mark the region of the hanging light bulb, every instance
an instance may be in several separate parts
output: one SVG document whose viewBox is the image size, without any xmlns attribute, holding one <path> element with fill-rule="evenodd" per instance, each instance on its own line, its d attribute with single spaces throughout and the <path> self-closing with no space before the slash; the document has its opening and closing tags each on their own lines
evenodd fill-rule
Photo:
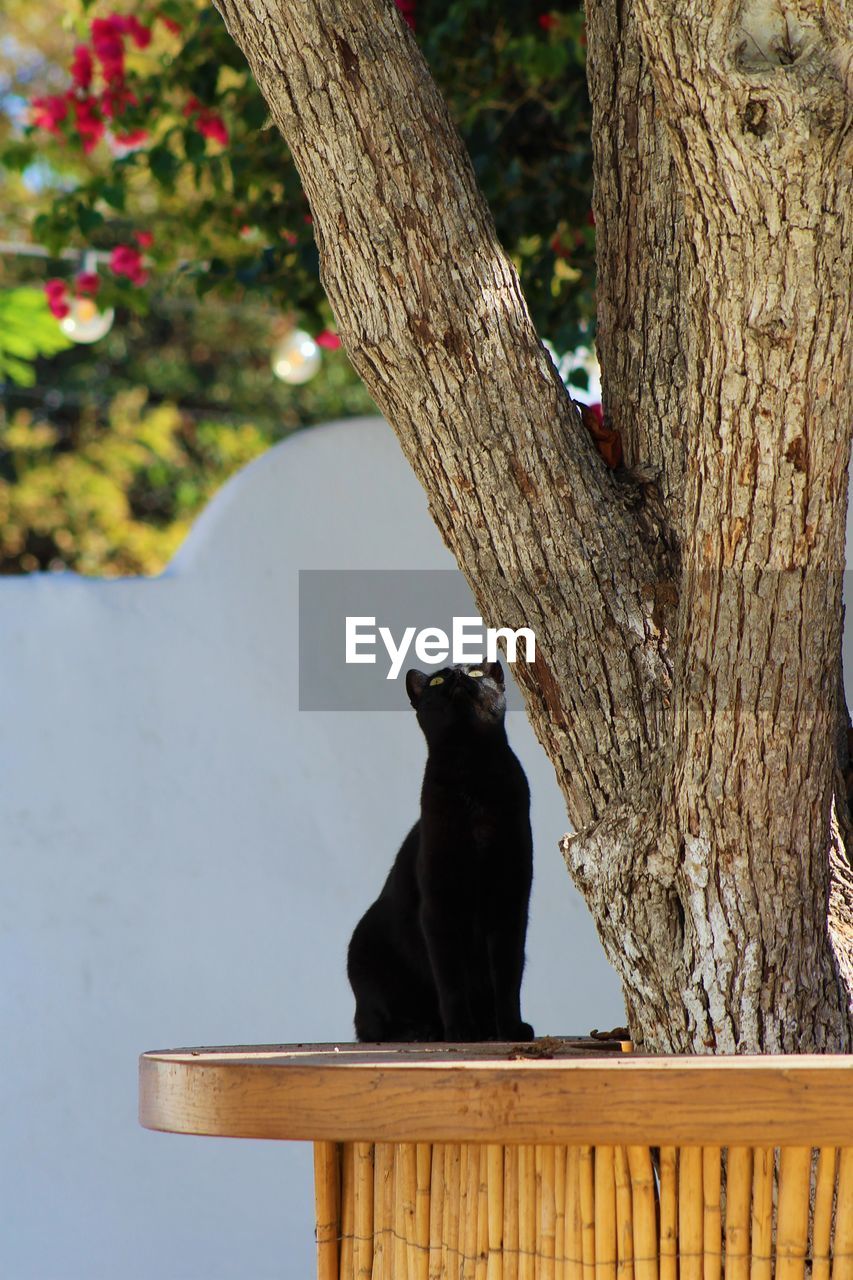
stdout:
<svg viewBox="0 0 853 1280">
<path fill-rule="evenodd" d="M 63 332 L 75 342 L 83 344 L 95 343 L 105 336 L 111 328 L 114 320 L 114 311 L 111 307 L 101 312 L 92 298 L 87 296 L 79 296 L 69 301 L 70 313 L 58 322 Z"/>
<path fill-rule="evenodd" d="M 273 349 L 271 361 L 274 374 L 283 381 L 293 385 L 300 385 L 310 380 L 319 370 L 322 358 L 321 351 L 309 334 L 302 330 L 293 329 Z"/>
</svg>

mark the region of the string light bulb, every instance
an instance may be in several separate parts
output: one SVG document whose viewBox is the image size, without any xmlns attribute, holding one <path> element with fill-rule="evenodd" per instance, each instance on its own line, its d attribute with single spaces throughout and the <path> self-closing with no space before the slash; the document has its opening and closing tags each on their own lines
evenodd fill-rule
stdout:
<svg viewBox="0 0 853 1280">
<path fill-rule="evenodd" d="M 319 370 L 322 360 L 321 351 L 312 337 L 305 330 L 293 329 L 273 349 L 271 360 L 272 370 L 279 379 L 292 385 L 301 385 L 313 378 Z"/>
<path fill-rule="evenodd" d="M 101 312 L 92 298 L 88 296 L 79 296 L 69 300 L 70 313 L 59 321 L 60 329 L 77 344 L 92 344 L 103 338 L 111 329 L 114 319 L 114 310 L 110 307 Z"/>
</svg>

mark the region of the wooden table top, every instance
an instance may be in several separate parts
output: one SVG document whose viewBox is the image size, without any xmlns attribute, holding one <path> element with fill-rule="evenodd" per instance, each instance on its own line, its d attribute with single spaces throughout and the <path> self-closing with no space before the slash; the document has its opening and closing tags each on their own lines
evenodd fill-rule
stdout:
<svg viewBox="0 0 853 1280">
<path fill-rule="evenodd" d="M 361 1046 L 352 1044 L 245 1046 L 152 1051 L 140 1057 L 139 1117 L 146 1128 L 189 1134 L 318 1141 L 529 1142 L 578 1144 L 853 1145 L 853 1056 L 719 1057 L 653 1057 L 619 1052 L 620 1045 L 568 1038 L 522 1044 Z"/>
</svg>

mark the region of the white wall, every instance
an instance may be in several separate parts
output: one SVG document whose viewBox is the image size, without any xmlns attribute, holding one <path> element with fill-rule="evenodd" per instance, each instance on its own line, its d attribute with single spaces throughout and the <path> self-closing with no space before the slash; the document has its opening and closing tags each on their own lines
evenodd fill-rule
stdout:
<svg viewBox="0 0 853 1280">
<path fill-rule="evenodd" d="M 169 572 L 158 580 L 99 582 L 63 575 L 0 580 L 0 834 L 4 871 L 0 910 L 0 1011 L 3 1051 L 0 1073 L 0 1275 L 6 1280 L 238 1280 L 308 1280 L 314 1266 L 310 1150 L 304 1145 L 177 1137 L 143 1131 L 136 1122 L 136 1060 L 140 1050 L 188 1045 L 352 1039 L 352 1000 L 344 972 L 345 948 L 354 923 L 376 892 L 416 811 L 425 747 L 412 714 L 297 712 L 297 569 L 454 567 L 427 515 L 425 500 L 384 423 L 362 419 L 305 432 L 276 448 L 229 483 L 205 513 Z M 623 1019 L 620 991 L 556 849 L 567 822 L 549 765 L 520 712 L 512 714 L 508 733 L 532 784 L 536 873 L 522 1007 L 539 1034 L 582 1033 Z"/>
</svg>

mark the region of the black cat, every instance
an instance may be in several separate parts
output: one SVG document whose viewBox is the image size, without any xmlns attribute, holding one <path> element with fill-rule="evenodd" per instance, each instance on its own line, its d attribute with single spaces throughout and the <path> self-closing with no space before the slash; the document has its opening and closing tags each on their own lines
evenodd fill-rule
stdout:
<svg viewBox="0 0 853 1280">
<path fill-rule="evenodd" d="M 427 741 L 428 755 L 421 795 L 421 817 L 403 842 L 381 893 L 356 926 L 348 950 L 348 976 L 356 998 L 355 1029 L 359 1041 L 468 1041 L 533 1039 L 533 1029 L 520 1018 L 520 993 L 532 871 L 532 847 L 527 779 L 506 738 L 504 677 L 500 663 L 447 667 L 432 676 L 411 669 L 406 676 L 407 692 Z"/>
</svg>

